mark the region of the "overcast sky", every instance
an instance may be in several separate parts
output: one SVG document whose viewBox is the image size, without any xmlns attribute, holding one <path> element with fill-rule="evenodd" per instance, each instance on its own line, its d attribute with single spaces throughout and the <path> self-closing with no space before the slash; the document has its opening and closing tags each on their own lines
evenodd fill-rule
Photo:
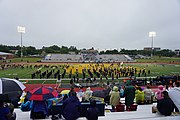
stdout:
<svg viewBox="0 0 180 120">
<path fill-rule="evenodd" d="M 100 50 L 115 49 L 121 50 L 121 48 L 130 49 L 141 49 L 151 46 L 151 38 L 147 35 L 151 31 L 155 31 L 157 34 L 153 41 L 153 47 L 160 47 L 163 49 L 180 49 L 180 0 L 0 0 L 0 44 L 7 45 L 14 45 L 12 46 L 20 45 L 20 33 L 17 32 L 17 26 L 23 26 L 26 28 L 26 32 L 23 36 L 23 46 L 33 46 L 37 48 L 41 48 L 44 46 L 48 47 L 54 45 L 71 47 L 69 46 L 75 46 L 79 49 L 93 47 Z"/>
</svg>

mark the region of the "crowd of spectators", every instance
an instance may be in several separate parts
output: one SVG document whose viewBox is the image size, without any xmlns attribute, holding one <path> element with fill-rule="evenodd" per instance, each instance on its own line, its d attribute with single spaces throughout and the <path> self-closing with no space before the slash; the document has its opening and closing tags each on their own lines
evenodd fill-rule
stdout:
<svg viewBox="0 0 180 120">
<path fill-rule="evenodd" d="M 111 105 L 112 109 L 112 112 L 117 111 L 117 107 L 118 105 L 125 104 L 125 107 L 127 111 L 131 111 L 131 107 L 135 105 L 144 104 L 149 104 L 153 103 L 153 100 L 156 99 L 157 101 L 157 106 L 152 108 L 155 109 L 159 113 L 163 115 L 168 116 L 174 111 L 179 113 L 180 107 L 180 100 L 179 102 L 180 95 L 180 91 L 179 82 L 175 82 L 172 84 L 174 85 L 169 88 L 165 86 L 161 85 L 158 86 L 158 91 L 156 92 L 152 92 L 154 91 L 150 88 L 150 84 L 149 84 L 145 87 L 135 85 L 132 85 L 132 81 L 128 80 L 124 85 L 125 86 L 118 86 L 114 84 L 107 84 L 101 92 L 103 98 L 105 103 Z M 86 118 L 89 120 L 97 120 L 98 118 L 98 113 L 99 111 L 96 106 L 96 101 L 97 100 L 93 99 L 95 91 L 92 91 L 90 87 L 87 87 L 85 91 L 84 92 L 82 87 L 79 88 L 79 91 L 75 92 L 73 87 L 72 86 L 68 94 L 60 95 L 59 95 L 57 99 L 63 104 L 63 110 L 62 115 L 58 116 L 58 118 L 62 118 L 62 117 L 68 120 L 74 120 L 80 117 L 81 115 L 81 102 L 90 102 L 90 106 L 87 110 L 86 114 Z M 27 98 L 25 94 L 24 94 L 21 101 L 20 109 L 23 111 L 31 111 L 30 118 L 34 119 L 37 118 L 41 118 L 43 119 L 47 117 L 52 113 L 49 109 L 48 102 L 46 101 L 31 101 Z M 16 119 L 16 117 L 13 111 L 14 106 L 7 105 L 5 102 L 0 101 L 0 119 L 3 120 L 11 120 Z M 125 102 L 124 104 L 121 100 L 121 98 L 125 98 Z M 51 118 L 54 119 L 56 118 Z"/>
</svg>

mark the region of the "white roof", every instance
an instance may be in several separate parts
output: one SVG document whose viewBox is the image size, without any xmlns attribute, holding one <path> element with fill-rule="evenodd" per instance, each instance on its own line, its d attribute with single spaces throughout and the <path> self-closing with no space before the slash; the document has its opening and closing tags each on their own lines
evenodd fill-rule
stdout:
<svg viewBox="0 0 180 120">
<path fill-rule="evenodd" d="M 0 55 L 14 55 L 10 53 L 0 52 Z"/>
</svg>

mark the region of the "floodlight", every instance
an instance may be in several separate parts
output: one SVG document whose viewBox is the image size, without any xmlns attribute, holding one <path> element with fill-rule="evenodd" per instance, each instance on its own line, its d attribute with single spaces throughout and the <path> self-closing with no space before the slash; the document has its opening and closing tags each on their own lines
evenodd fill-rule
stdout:
<svg viewBox="0 0 180 120">
<path fill-rule="evenodd" d="M 17 29 L 19 33 L 25 33 L 25 27 L 19 26 L 18 25 Z"/>
<path fill-rule="evenodd" d="M 156 37 L 156 32 L 155 32 L 151 31 L 153 32 L 149 32 L 149 37 Z"/>
<path fill-rule="evenodd" d="M 25 27 L 21 26 L 18 26 L 17 29 L 18 33 L 21 33 L 21 59 L 23 55 L 22 48 L 22 33 L 25 33 Z"/>
</svg>

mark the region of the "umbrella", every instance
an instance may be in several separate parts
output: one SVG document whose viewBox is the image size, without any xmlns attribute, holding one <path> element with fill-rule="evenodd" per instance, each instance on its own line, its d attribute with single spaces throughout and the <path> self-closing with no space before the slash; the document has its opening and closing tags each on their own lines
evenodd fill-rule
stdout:
<svg viewBox="0 0 180 120">
<path fill-rule="evenodd" d="M 8 94 L 0 94 L 0 101 L 6 102 L 10 102 L 10 100 Z"/>
<path fill-rule="evenodd" d="M 63 90 L 63 92 L 62 90 L 60 94 L 67 94 L 71 91 L 69 90 Z"/>
<path fill-rule="evenodd" d="M 15 98 L 21 95 L 22 92 L 26 87 L 23 85 L 24 84 L 19 81 L 14 79 L 4 78 L 0 78 L 0 94 L 7 94 L 10 99 Z"/>
<path fill-rule="evenodd" d="M 104 98 L 105 96 L 105 95 L 104 91 L 101 90 L 97 90 L 93 92 L 92 94 L 93 95 L 91 96 L 98 97 Z"/>
<path fill-rule="evenodd" d="M 36 88 L 32 90 L 27 93 L 27 98 L 30 100 L 42 101 L 52 98 L 57 97 L 58 94 L 57 91 L 53 90 L 53 88 L 51 87 L 42 86 L 37 88 Z"/>
</svg>

